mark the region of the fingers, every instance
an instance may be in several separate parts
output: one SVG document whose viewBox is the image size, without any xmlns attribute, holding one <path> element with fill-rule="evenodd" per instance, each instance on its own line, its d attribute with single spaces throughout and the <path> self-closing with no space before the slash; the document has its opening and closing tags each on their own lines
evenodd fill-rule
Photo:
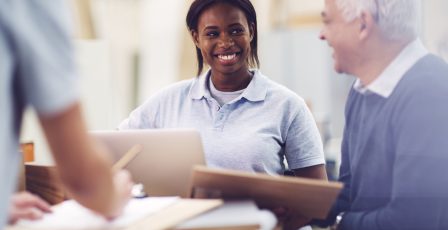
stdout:
<svg viewBox="0 0 448 230">
<path fill-rule="evenodd" d="M 116 172 L 114 176 L 114 185 L 117 197 L 116 198 L 116 206 L 115 210 L 111 215 L 107 216 L 105 217 L 110 220 L 113 219 L 121 214 L 125 206 L 130 199 L 131 197 L 132 188 L 134 184 L 131 177 L 130 173 L 126 170 L 121 170 L 117 172 Z"/>
<path fill-rule="evenodd" d="M 16 222 L 20 219 L 36 220 L 43 217 L 44 213 L 51 212 L 51 208 L 49 204 L 37 196 L 33 195 L 28 192 L 19 192 L 21 193 L 14 194 L 11 199 L 11 205 L 9 211 L 9 216 L 8 221 L 10 224 L 14 224 Z"/>
<path fill-rule="evenodd" d="M 276 207 L 278 208 L 274 208 L 273 207 L 272 212 L 274 212 L 275 215 L 279 217 L 287 215 L 288 211 L 288 209 L 284 207 Z"/>
<path fill-rule="evenodd" d="M 284 223 L 284 229 L 297 229 L 302 227 L 308 224 L 311 220 L 311 219 L 306 217 L 300 216 L 295 216 L 288 218 Z"/>
<path fill-rule="evenodd" d="M 12 213 L 10 213 L 9 223 L 12 224 L 16 223 L 17 221 L 21 219 L 32 220 L 37 220 L 42 218 L 44 214 L 44 212 L 36 208 L 32 207 L 25 207 L 27 208 L 17 209 L 12 211 Z"/>
<path fill-rule="evenodd" d="M 276 215 L 277 219 L 281 222 L 283 222 L 290 218 L 290 213 L 288 208 L 284 207 L 275 207 L 277 208 L 272 208 L 271 211 Z"/>
<path fill-rule="evenodd" d="M 311 219 L 292 212 L 289 208 L 285 207 L 278 207 L 274 208 L 271 208 L 271 210 L 277 217 L 279 222 L 283 223 L 283 229 L 297 229 L 304 226 L 311 221 Z"/>
<path fill-rule="evenodd" d="M 17 208 L 23 209 L 28 208 L 35 208 L 40 210 L 44 212 L 51 212 L 51 206 L 45 201 L 39 197 L 28 192 L 23 191 L 12 196 L 12 205 L 13 205 Z"/>
<path fill-rule="evenodd" d="M 34 204 L 35 206 L 33 207 L 36 207 L 41 210 L 47 213 L 51 213 L 52 211 L 51 206 L 45 201 L 38 197 L 38 199 L 33 202 L 35 202 Z"/>
<path fill-rule="evenodd" d="M 129 191 L 129 195 L 132 188 L 132 187 L 134 184 L 133 180 L 132 182 L 131 174 L 126 170 L 120 170 L 115 174 L 114 179 L 114 181 L 116 185 L 124 186 L 124 191 Z"/>
</svg>

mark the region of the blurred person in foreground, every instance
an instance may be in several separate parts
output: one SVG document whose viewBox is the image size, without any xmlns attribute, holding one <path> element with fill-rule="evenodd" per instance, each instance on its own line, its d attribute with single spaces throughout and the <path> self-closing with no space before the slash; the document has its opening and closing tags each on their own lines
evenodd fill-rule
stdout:
<svg viewBox="0 0 448 230">
<path fill-rule="evenodd" d="M 0 109 L 1 113 L 0 126 L 0 173 L 1 177 L 0 192 L 0 228 L 4 227 L 7 222 L 12 223 L 21 218 L 34 219 L 41 217 L 43 213 L 50 211 L 49 205 L 39 198 L 28 193 L 13 194 L 16 186 L 19 164 L 21 160 L 18 143 L 23 111 L 27 105 L 35 109 L 57 165 L 61 179 L 70 196 L 86 207 L 108 218 L 113 218 L 119 215 L 130 197 L 132 181 L 127 171 L 112 172 L 111 163 L 105 151 L 94 143 L 88 136 L 81 112 L 76 84 L 76 77 L 71 40 L 68 30 L 67 9 L 62 0 L 44 1 L 0 0 Z"/>
<path fill-rule="evenodd" d="M 420 5 L 419 0 L 325 0 L 325 6 L 322 16 L 324 24 L 320 37 L 333 48 L 334 67 L 337 72 L 355 76 L 356 80 L 348 96 L 345 113 L 346 119 L 342 148 L 342 159 L 340 171 L 340 180 L 346 185 L 326 221 L 314 221 L 321 226 L 333 225 L 333 229 L 348 230 L 365 230 L 448 229 L 448 107 L 446 101 L 448 97 L 448 65 L 441 59 L 429 53 L 424 47 L 417 34 Z"/>
</svg>

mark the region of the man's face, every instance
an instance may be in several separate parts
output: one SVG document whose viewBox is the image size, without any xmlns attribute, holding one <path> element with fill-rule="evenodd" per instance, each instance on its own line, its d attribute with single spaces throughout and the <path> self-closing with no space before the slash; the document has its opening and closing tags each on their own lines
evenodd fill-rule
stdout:
<svg viewBox="0 0 448 230">
<path fill-rule="evenodd" d="M 359 53 L 359 36 L 358 36 L 360 29 L 359 24 L 356 19 L 350 22 L 348 22 L 344 19 L 341 11 L 336 4 L 336 0 L 325 0 L 325 7 L 322 13 L 323 27 L 320 34 L 320 38 L 327 41 L 328 45 L 333 48 L 334 67 L 336 72 L 352 74 L 351 70 L 358 64 L 360 58 L 357 54 Z"/>
</svg>

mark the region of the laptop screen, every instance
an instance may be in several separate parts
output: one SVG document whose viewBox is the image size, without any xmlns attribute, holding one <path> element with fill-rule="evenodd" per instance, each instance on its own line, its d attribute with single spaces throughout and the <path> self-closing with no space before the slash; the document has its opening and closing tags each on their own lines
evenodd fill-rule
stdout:
<svg viewBox="0 0 448 230">
<path fill-rule="evenodd" d="M 90 133 L 94 138 L 105 145 L 112 155 L 113 160 L 117 161 L 127 152 L 136 145 L 140 145 L 143 147 L 141 152 L 125 167 L 131 174 L 135 183 L 142 183 L 144 186 L 144 191 L 150 196 L 175 196 L 188 197 L 191 191 L 188 191 L 193 165 L 205 165 L 203 148 L 199 132 L 188 129 L 148 129 L 146 130 L 100 131 L 94 131 Z"/>
</svg>

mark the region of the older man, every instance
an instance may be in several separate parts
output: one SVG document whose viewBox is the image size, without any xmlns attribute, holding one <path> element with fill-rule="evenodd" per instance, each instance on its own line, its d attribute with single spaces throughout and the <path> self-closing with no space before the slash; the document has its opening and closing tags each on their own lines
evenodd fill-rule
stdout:
<svg viewBox="0 0 448 230">
<path fill-rule="evenodd" d="M 346 106 L 346 123 L 342 148 L 342 161 L 340 171 L 340 180 L 346 185 L 325 224 L 330 225 L 336 221 L 336 228 L 345 230 L 394 229 L 448 229 L 448 65 L 439 58 L 428 53 L 417 36 L 419 2 L 415 0 L 326 0 L 324 10 L 322 14 L 324 25 L 320 35 L 333 49 L 334 67 L 337 72 L 353 75 L 357 78 L 349 94 Z"/>
</svg>

